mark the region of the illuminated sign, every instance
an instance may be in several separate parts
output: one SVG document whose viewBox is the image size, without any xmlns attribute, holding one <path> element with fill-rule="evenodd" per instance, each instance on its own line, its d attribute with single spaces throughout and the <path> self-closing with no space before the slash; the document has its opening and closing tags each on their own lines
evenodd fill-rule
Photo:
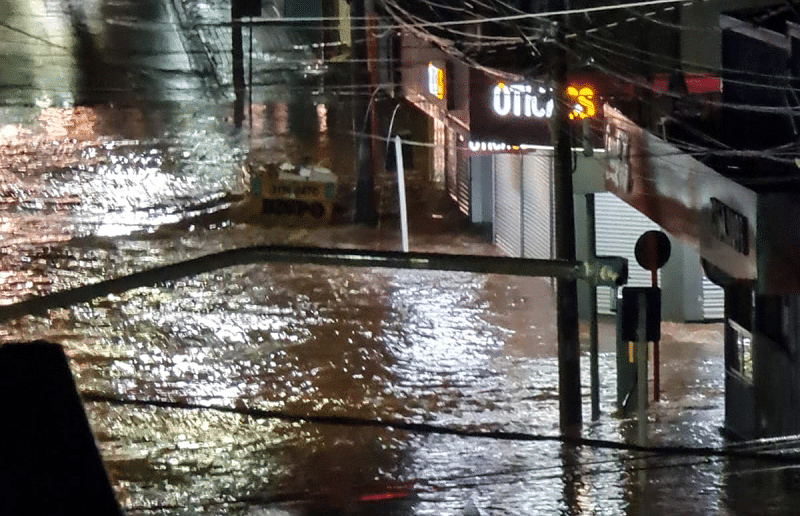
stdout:
<svg viewBox="0 0 800 516">
<path fill-rule="evenodd" d="M 575 86 L 569 86 L 567 89 L 567 94 L 571 100 L 575 103 L 572 110 L 569 114 L 569 120 L 593 118 L 596 114 L 597 110 L 594 100 L 595 93 L 592 87 L 584 86 L 579 88 Z"/>
<path fill-rule="evenodd" d="M 557 99 L 561 97 L 550 84 L 544 81 L 509 79 L 472 68 L 470 69 L 469 110 L 470 139 L 477 142 L 500 142 L 510 145 L 552 145 L 549 120 L 553 118 Z M 578 123 L 602 117 L 602 96 L 596 85 L 601 81 L 596 77 L 575 76 L 570 78 L 564 92 L 565 112 L 571 123 Z M 602 147 L 602 131 L 590 131 L 589 139 L 593 147 Z"/>
<path fill-rule="evenodd" d="M 441 100 L 444 98 L 445 90 L 445 85 L 444 70 L 436 66 L 432 63 L 428 63 L 427 74 L 428 82 L 428 92 L 432 95 Z"/>
<path fill-rule="evenodd" d="M 512 146 L 504 143 L 492 142 L 484 142 L 474 141 L 470 140 L 468 144 L 468 147 L 471 152 L 501 152 L 512 149 Z M 519 148 L 517 145 L 513 147 Z"/>
<path fill-rule="evenodd" d="M 547 150 L 552 150 L 552 145 L 521 144 L 516 145 L 500 142 L 480 141 L 470 140 L 467 145 L 466 151 L 468 155 L 489 155 L 499 153 L 527 153 L 532 151 Z"/>
<path fill-rule="evenodd" d="M 548 118 L 552 115 L 554 100 L 545 87 L 539 85 L 535 90 L 532 85 L 525 83 L 519 83 L 507 85 L 501 82 L 492 88 L 492 108 L 495 114 L 502 116 L 511 116 L 529 118 Z"/>
<path fill-rule="evenodd" d="M 520 145 L 510 145 L 505 143 L 495 142 L 476 141 L 470 140 L 468 143 L 468 148 L 471 153 L 485 153 L 508 152 L 512 152 L 528 150 L 528 146 Z"/>
<path fill-rule="evenodd" d="M 551 88 L 523 83 L 506 84 L 501 81 L 492 88 L 492 109 L 495 114 L 502 117 L 511 116 L 525 118 L 551 118 L 554 106 L 554 101 Z M 573 104 L 573 108 L 568 115 L 569 120 L 593 118 L 597 111 L 594 99 L 595 93 L 591 87 L 587 86 L 578 87 L 569 85 L 566 92 Z"/>
</svg>

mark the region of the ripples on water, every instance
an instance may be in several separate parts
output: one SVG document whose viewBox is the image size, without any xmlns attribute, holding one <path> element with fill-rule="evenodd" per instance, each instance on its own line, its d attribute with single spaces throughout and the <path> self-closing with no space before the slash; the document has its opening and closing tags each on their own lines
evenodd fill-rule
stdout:
<svg viewBox="0 0 800 516">
<path fill-rule="evenodd" d="M 48 319 L 26 318 L 0 327 L 2 341 L 47 337 L 65 344 L 80 389 L 117 397 L 216 406 L 226 409 L 280 411 L 290 415 L 316 414 L 413 421 L 480 430 L 506 430 L 548 435 L 558 434 L 557 368 L 552 290 L 549 281 L 463 273 L 268 264 L 226 269 L 53 312 Z M 459 515 L 470 502 L 484 514 L 736 514 L 750 503 L 735 491 L 759 474 L 740 474 L 721 460 L 652 457 L 636 462 L 630 453 L 586 447 L 570 451 L 553 442 L 525 443 L 265 419 L 217 410 L 121 406 L 92 402 L 86 406 L 117 493 L 127 514 L 301 514 L 311 505 L 342 508 L 352 514 Z M 5 128 L 5 163 L 16 167 L 1 195 L 0 232 L 3 242 L 0 294 L 6 302 L 34 293 L 62 289 L 222 249 L 265 242 L 260 231 L 235 225 L 193 231 L 153 232 L 156 228 L 235 189 L 236 175 L 223 166 L 235 158 L 217 154 L 225 146 L 204 136 L 216 130 L 178 133 L 185 146 L 95 142 L 82 124 L 101 124 L 86 111 L 63 113 L 48 112 L 45 125 L 63 149 L 56 163 L 30 160 L 13 145 L 46 145 L 48 139 L 24 135 L 22 127 Z M 664 400 L 649 411 L 651 442 L 718 446 L 722 416 L 722 361 L 719 328 L 682 333 L 682 327 L 667 328 L 674 341 L 662 344 Z M 615 367 L 613 352 L 600 354 L 603 418 L 584 427 L 588 437 L 620 441 L 636 435 L 633 422 L 614 418 Z M 412 487 L 414 504 L 355 504 L 362 497 Z M 786 502 L 775 487 L 764 489 L 765 513 L 780 514 Z M 459 251 L 483 248 L 474 241 L 457 241 Z M 588 357 L 583 356 L 584 394 L 588 401 Z M 124 239 L 110 237 L 145 229 Z"/>
<path fill-rule="evenodd" d="M 294 265 L 263 265 L 230 268 L 154 288 L 139 289 L 60 312 L 48 321 L 34 320 L 15 324 L 6 335 L 53 336 L 66 344 L 80 388 L 113 396 L 281 411 L 290 414 L 320 414 L 408 420 L 484 430 L 500 429 L 554 435 L 558 432 L 557 373 L 550 283 L 539 279 L 513 280 L 502 276 Z M 558 443 L 523 443 L 267 420 L 216 411 L 116 406 L 92 402 L 87 408 L 117 492 L 129 514 L 268 514 L 277 507 L 289 514 L 303 513 L 309 499 L 321 505 L 352 509 L 355 499 L 411 482 L 417 501 L 394 509 L 396 514 L 460 514 L 470 499 L 482 514 L 613 514 L 675 506 L 672 494 L 678 492 L 687 503 L 709 509 L 719 506 L 719 491 L 701 488 L 718 483 L 723 465 L 718 461 L 649 460 L 644 492 L 636 465 L 625 452 L 583 448 L 568 462 Z M 157 264 L 206 249 L 210 238 L 233 245 L 249 239 L 241 228 L 231 227 L 171 240 L 116 240 L 104 249 L 59 248 L 55 284 L 73 283 L 70 269 L 100 278 L 114 270 L 137 269 L 142 259 Z M 676 436 L 690 444 L 719 443 L 715 426 L 720 423 L 721 362 L 687 361 L 686 370 L 674 369 L 678 378 L 708 377 L 705 387 L 684 385 L 674 400 L 666 387 L 663 408 L 652 412 L 654 440 L 672 442 Z M 587 429 L 588 436 L 618 440 L 635 435 L 633 425 L 613 419 L 614 365 L 612 353 L 600 355 L 604 398 L 602 423 Z M 365 514 L 393 514 L 385 506 Z"/>
<path fill-rule="evenodd" d="M 80 388 L 116 396 L 282 411 L 291 414 L 327 414 L 409 420 L 485 430 L 500 429 L 557 435 L 557 369 L 553 354 L 553 311 L 548 282 L 487 275 L 288 265 L 233 267 L 158 288 L 141 289 L 73 309 L 62 324 Z M 267 420 L 209 410 L 121 407 L 92 403 L 87 406 L 120 498 L 131 514 L 147 514 L 152 508 L 170 514 L 249 513 L 259 507 L 281 507 L 293 514 L 307 505 L 285 499 L 317 500 L 321 505 L 349 508 L 357 498 L 411 481 L 418 501 L 397 509 L 397 514 L 460 514 L 469 499 L 485 514 L 618 514 L 641 502 L 640 477 L 627 453 L 582 448 L 569 464 L 557 443 L 523 443 Z M 653 417 L 682 432 L 693 445 L 714 435 L 721 413 L 715 401 L 703 400 L 712 409 L 670 411 L 670 399 Z M 676 491 L 719 477 L 720 463 L 702 463 L 654 470 L 652 482 L 672 482 Z M 623 439 L 626 425 L 608 416 L 614 406 L 605 398 L 603 422 L 589 429 L 590 437 Z M 603 393 L 613 393 L 613 355 L 602 354 Z M 691 503 L 714 508 L 717 492 L 698 492 Z M 81 264 L 90 270 L 106 267 L 108 257 L 99 252 Z M 151 256 L 174 251 L 158 241 L 149 243 Z M 138 247 L 124 242 L 108 254 L 125 255 Z M 236 239 L 236 228 L 227 228 L 214 237 Z M 201 248 L 201 240 L 184 239 L 185 248 Z M 652 459 L 647 468 L 665 465 L 664 459 Z M 386 507 L 366 514 L 391 514 Z M 670 441 L 675 435 L 667 429 L 663 440 Z"/>
</svg>

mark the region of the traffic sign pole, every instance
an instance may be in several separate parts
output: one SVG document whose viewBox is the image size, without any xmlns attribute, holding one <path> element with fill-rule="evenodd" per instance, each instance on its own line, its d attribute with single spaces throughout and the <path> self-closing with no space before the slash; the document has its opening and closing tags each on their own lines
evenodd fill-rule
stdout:
<svg viewBox="0 0 800 516">
<path fill-rule="evenodd" d="M 658 285 L 657 274 L 658 269 L 664 266 L 670 257 L 671 251 L 671 245 L 668 238 L 664 232 L 654 230 L 645 232 L 638 240 L 635 247 L 635 255 L 638 263 L 644 268 L 651 271 L 651 286 L 657 289 Z M 660 347 L 659 340 L 653 340 L 654 384 L 653 395 L 656 402 L 660 400 Z"/>
</svg>

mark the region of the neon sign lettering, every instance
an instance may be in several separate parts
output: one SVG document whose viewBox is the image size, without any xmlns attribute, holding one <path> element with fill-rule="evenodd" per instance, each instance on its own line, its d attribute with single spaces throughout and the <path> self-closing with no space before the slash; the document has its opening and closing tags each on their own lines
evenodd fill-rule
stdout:
<svg viewBox="0 0 800 516">
<path fill-rule="evenodd" d="M 596 107 L 594 101 L 594 97 L 595 93 L 593 89 L 587 86 L 579 88 L 570 85 L 567 89 L 567 94 L 573 102 L 575 102 L 573 109 L 568 115 L 570 120 L 592 118 L 596 115 Z"/>
<path fill-rule="evenodd" d="M 554 107 L 554 100 L 552 94 L 552 88 L 546 88 L 542 86 L 535 87 L 531 84 L 521 83 L 507 84 L 500 82 L 492 88 L 491 100 L 494 113 L 502 117 L 535 118 L 551 118 Z M 580 87 L 570 86 L 566 89 L 568 97 L 574 102 L 572 111 L 568 114 L 570 120 L 592 118 L 596 116 L 597 110 L 594 99 L 595 93 L 591 87 L 585 86 Z"/>
<path fill-rule="evenodd" d="M 534 95 L 532 85 L 523 83 L 509 84 L 499 83 L 492 89 L 492 107 L 495 113 L 501 116 L 510 116 L 529 118 L 543 118 L 551 116 L 554 105 L 554 100 L 544 98 L 548 91 L 540 85 Z"/>
<path fill-rule="evenodd" d="M 515 150 L 520 150 L 520 146 L 514 146 L 504 143 L 473 141 L 469 141 L 468 147 L 471 152 L 499 152 Z"/>
</svg>

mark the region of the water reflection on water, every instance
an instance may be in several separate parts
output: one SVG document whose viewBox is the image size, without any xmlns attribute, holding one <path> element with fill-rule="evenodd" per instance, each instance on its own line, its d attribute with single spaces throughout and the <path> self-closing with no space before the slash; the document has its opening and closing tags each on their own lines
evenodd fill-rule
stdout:
<svg viewBox="0 0 800 516">
<path fill-rule="evenodd" d="M 80 388 L 113 396 L 283 411 L 288 414 L 320 414 L 408 420 L 487 430 L 500 429 L 551 435 L 557 434 L 557 367 L 554 359 L 553 306 L 548 281 L 462 273 L 290 265 L 234 267 L 156 288 L 141 289 L 74 308 L 51 321 L 31 320 L 15 325 L 32 335 L 53 336 L 66 343 Z M 652 458 L 642 465 L 628 452 L 586 448 L 567 453 L 556 442 L 525 443 L 263 419 L 211 410 L 118 406 L 90 402 L 87 407 L 115 486 L 128 514 L 310 514 L 309 506 L 337 507 L 349 514 L 460 514 L 470 502 L 484 514 L 665 514 L 676 509 L 683 514 L 728 514 L 719 499 L 723 462 Z M 721 357 L 687 357 L 686 367 L 709 379 L 704 389 L 671 390 L 665 381 L 665 402 L 652 412 L 654 441 L 684 439 L 692 445 L 721 443 L 715 428 L 721 421 Z M 133 266 L 145 248 L 151 260 L 168 261 L 177 253 L 197 253 L 210 243 L 236 245 L 259 239 L 250 228 L 230 227 L 172 239 L 116 240 L 111 248 L 89 252 L 61 247 L 89 275 Z M 613 354 L 601 355 L 605 418 L 587 430 L 588 436 L 620 440 L 636 433 L 632 425 L 612 418 Z M 414 491 L 413 503 L 357 502 L 362 498 L 407 487 Z"/>
</svg>

